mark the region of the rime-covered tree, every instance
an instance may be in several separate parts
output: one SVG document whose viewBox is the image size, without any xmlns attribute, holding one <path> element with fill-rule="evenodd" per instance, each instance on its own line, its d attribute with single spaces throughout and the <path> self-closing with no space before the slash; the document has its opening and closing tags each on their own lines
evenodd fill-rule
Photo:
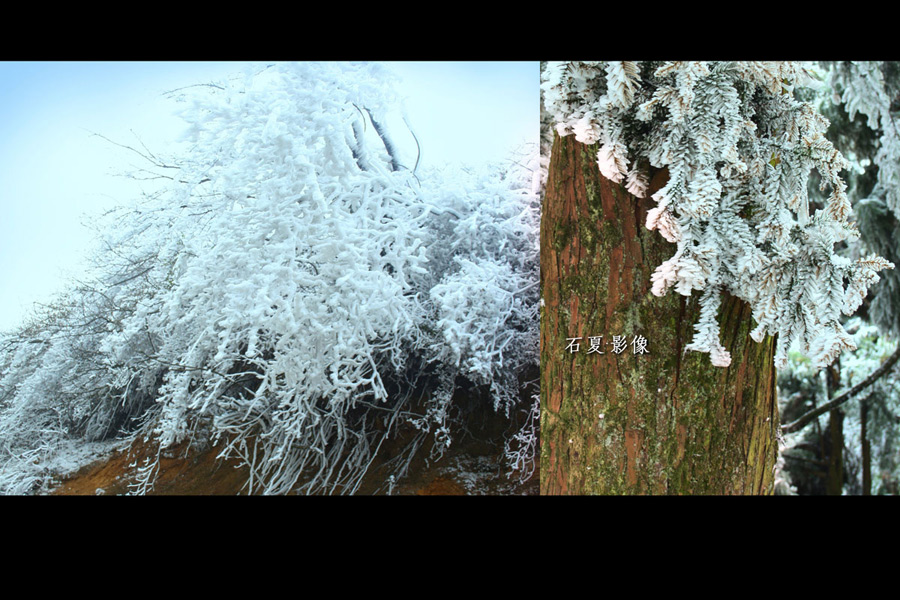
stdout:
<svg viewBox="0 0 900 600">
<path fill-rule="evenodd" d="M 403 428 L 419 432 L 392 461 L 394 471 L 384 490 L 403 475 L 420 447 L 439 457 L 452 443 L 453 396 L 460 384 L 482 388 L 488 409 L 511 417 L 535 412 L 521 401 L 538 362 L 537 199 L 530 172 L 507 166 L 483 166 L 459 172 L 415 169 L 397 152 L 384 118 L 397 104 L 390 73 L 379 65 L 316 63 L 271 66 L 231 80 L 180 91 L 189 153 L 171 157 L 132 147 L 146 160 L 145 174 L 169 182 L 162 190 L 108 215 L 94 282 L 72 296 L 87 306 L 85 319 L 68 309 L 7 341 L 0 363 L 0 483 L 6 491 L 36 491 L 47 485 L 59 441 L 77 445 L 93 439 L 115 439 L 133 431 L 157 444 L 160 452 L 177 444 L 221 443 L 223 457 L 237 457 L 250 467 L 250 492 L 354 493 L 384 442 Z M 512 469 L 531 471 L 536 439 L 534 418 L 506 446 Z M 152 490 L 158 462 L 151 458 L 134 473 L 135 492 Z M 57 415 L 75 411 L 72 419 L 56 426 Z M 91 348 L 90 356 L 72 352 L 72 344 Z"/>
<path fill-rule="evenodd" d="M 851 208 L 840 173 L 846 162 L 824 135 L 827 123 L 811 103 L 795 99 L 794 88 L 802 85 L 808 74 L 801 64 L 767 62 L 602 62 L 548 63 L 543 75 L 544 103 L 557 128 L 542 212 L 542 490 L 551 493 L 770 493 L 773 487 L 779 425 L 775 396 L 775 367 L 787 364 L 789 347 L 795 342 L 819 369 L 855 345 L 839 319 L 857 309 L 881 270 L 893 265 L 873 254 L 851 260 L 835 252 L 835 245 L 858 235 L 849 219 Z M 566 352 L 567 340 L 600 336 L 647 337 L 650 354 Z M 827 193 L 821 206 L 811 203 L 806 186 L 814 169 Z"/>
<path fill-rule="evenodd" d="M 795 490 L 800 493 L 896 493 L 900 477 L 894 455 L 898 442 L 896 377 L 892 365 L 897 361 L 896 340 L 900 318 L 897 301 L 900 285 L 897 270 L 882 272 L 882 281 L 872 289 L 852 328 L 860 350 L 840 357 L 823 376 L 810 369 L 801 356 L 792 356 L 789 367 L 779 377 L 789 430 L 786 469 Z M 898 225 L 898 170 L 900 163 L 900 139 L 894 122 L 900 97 L 900 70 L 897 63 L 869 62 L 829 62 L 819 66 L 828 76 L 818 104 L 831 123 L 826 135 L 848 159 L 849 167 L 845 174 L 860 233 L 860 239 L 839 249 L 842 254 L 851 258 L 874 252 L 896 263 L 900 258 L 900 229 Z"/>
</svg>

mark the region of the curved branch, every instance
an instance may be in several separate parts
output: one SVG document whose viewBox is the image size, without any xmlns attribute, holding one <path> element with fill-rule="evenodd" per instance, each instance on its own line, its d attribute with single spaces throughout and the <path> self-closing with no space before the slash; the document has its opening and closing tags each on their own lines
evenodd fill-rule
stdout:
<svg viewBox="0 0 900 600">
<path fill-rule="evenodd" d="M 404 114 L 403 119 L 414 139 L 417 145 L 417 156 L 414 168 L 413 169 L 413 175 L 415 178 L 416 171 L 420 160 L 421 154 L 421 147 L 417 137 L 414 132 L 405 115 Z"/>
<path fill-rule="evenodd" d="M 846 392 L 839 395 L 832 400 L 806 413 L 793 422 L 782 427 L 783 433 L 790 433 L 798 431 L 810 422 L 820 415 L 832 410 L 851 399 L 891 370 L 900 357 L 900 344 L 897 349 L 879 368 L 874 371 L 864 380 Z"/>
<path fill-rule="evenodd" d="M 363 107 L 370 119 L 376 132 L 380 138 L 389 156 L 391 165 L 391 170 L 395 172 L 399 170 L 402 166 L 399 161 L 396 155 L 396 151 L 385 130 L 379 122 L 375 120 L 370 109 Z"/>
</svg>

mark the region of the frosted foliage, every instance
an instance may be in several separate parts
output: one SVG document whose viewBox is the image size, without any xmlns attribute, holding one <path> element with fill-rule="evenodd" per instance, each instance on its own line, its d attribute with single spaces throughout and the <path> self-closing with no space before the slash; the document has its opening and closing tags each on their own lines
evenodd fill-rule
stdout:
<svg viewBox="0 0 900 600">
<path fill-rule="evenodd" d="M 652 196 L 657 206 L 649 211 L 646 224 L 676 246 L 674 255 L 658 267 L 652 278 L 652 293 L 662 295 L 673 289 L 684 296 L 701 290 L 701 314 L 689 349 L 709 353 L 714 365 L 729 366 L 731 358 L 722 346 L 716 314 L 723 291 L 749 302 L 757 325 L 751 334 L 756 341 L 778 334 L 775 365 L 784 366 L 790 345 L 796 340 L 819 368 L 832 362 L 841 351 L 855 346 L 839 322 L 841 312 L 848 315 L 857 308 L 881 270 L 894 265 L 874 255 L 851 263 L 835 254 L 834 244 L 858 236 L 848 219 L 851 209 L 839 174 L 847 162 L 823 135 L 829 123 L 809 104 L 794 99 L 793 88 L 808 78 L 802 64 L 783 62 L 549 62 L 542 76 L 543 99 L 560 135 L 574 134 L 579 141 L 597 146 L 599 172 L 641 198 L 647 193 L 648 169 L 667 169 L 667 183 Z M 823 189 L 830 192 L 823 206 L 811 214 L 806 182 L 813 168 L 821 175 Z"/>
<path fill-rule="evenodd" d="M 190 155 L 159 161 L 177 168 L 158 171 L 173 181 L 165 191 L 112 215 L 99 267 L 105 287 L 129 298 L 127 312 L 92 340 L 103 385 L 91 385 L 121 406 L 151 396 L 140 432 L 157 438 L 162 448 L 201 438 L 224 442 L 223 456 L 238 456 L 251 467 L 250 491 L 353 493 L 382 442 L 405 422 L 434 437 L 437 454 L 449 445 L 449 405 L 459 376 L 491 390 L 496 408 L 508 412 L 519 400 L 519 373 L 537 364 L 538 203 L 530 173 L 504 168 L 414 173 L 400 165 L 381 122 L 394 104 L 390 75 L 379 66 L 330 64 L 278 65 L 184 97 Z M 42 410 L 60 390 L 58 384 L 82 367 L 55 338 L 48 346 L 21 343 L 11 357 L 25 367 L 5 369 L 0 388 L 16 410 Z M 135 491 L 142 492 L 153 486 L 154 463 L 142 467 Z M 396 478 L 403 475 L 415 446 L 394 461 Z M 0 404 L 0 427 L 19 422 Z M 84 397 L 74 397 L 64 410 L 90 404 Z M 118 287 L 108 284 L 131 276 Z"/>
<path fill-rule="evenodd" d="M 878 177 L 867 198 L 860 198 L 855 207 L 864 246 L 896 262 L 899 248 L 895 219 L 900 219 L 900 136 L 892 109 L 896 113 L 897 79 L 897 64 L 880 62 L 830 62 L 829 82 L 834 103 L 842 104 L 852 124 L 856 117 L 867 125 L 877 140 L 872 148 L 853 148 L 865 156 L 855 156 L 860 174 L 875 168 Z M 868 306 L 868 317 L 886 330 L 895 333 L 900 331 L 896 300 L 900 283 L 900 276 L 893 272 L 884 278 L 875 297 Z"/>
<path fill-rule="evenodd" d="M 897 414 L 900 408 L 900 381 L 892 372 L 879 379 L 859 396 L 860 402 L 851 402 L 844 405 L 846 417 L 844 428 L 847 452 L 861 455 L 862 441 L 859 436 L 861 432 L 861 402 L 868 402 L 867 437 L 871 445 L 871 459 L 874 473 L 872 478 L 873 494 L 897 493 L 890 489 L 892 483 L 900 479 L 900 462 L 897 451 Z M 859 328 L 853 336 L 859 347 L 858 351 L 841 361 L 841 389 L 834 393 L 842 393 L 863 381 L 897 350 L 897 341 L 884 335 L 876 327 L 859 322 Z"/>
<path fill-rule="evenodd" d="M 900 219 L 900 134 L 891 112 L 891 95 L 887 92 L 880 62 L 839 62 L 834 65 L 829 76 L 829 83 L 836 93 L 836 101 L 843 103 L 851 121 L 859 114 L 866 115 L 868 127 L 880 132 L 879 146 L 875 159 L 878 169 L 878 181 L 874 192 L 876 196 L 883 196 L 889 209 Z"/>
<path fill-rule="evenodd" d="M 856 470 L 857 481 L 852 480 L 853 472 L 852 465 L 862 465 L 861 412 L 863 403 L 867 404 L 867 440 L 871 444 L 872 494 L 896 494 L 896 483 L 900 477 L 900 456 L 897 452 L 897 415 L 900 408 L 900 382 L 894 372 L 889 371 L 857 395 L 853 400 L 840 406 L 845 418 L 842 429 L 844 438 L 844 464 L 851 466 L 845 473 L 845 493 L 861 493 L 861 469 Z M 788 366 L 779 373 L 779 397 L 790 404 L 802 399 L 804 406 L 818 405 L 845 393 L 865 380 L 885 362 L 897 349 L 897 340 L 885 335 L 875 326 L 867 324 L 855 315 L 845 323 L 858 350 L 840 357 L 840 385 L 828 395 L 829 387 L 824 380 L 817 377 L 808 360 L 794 352 L 790 354 Z M 827 412 L 818 417 L 819 428 L 808 427 L 786 436 L 788 453 L 807 458 L 816 458 L 809 452 L 818 445 L 817 431 L 828 431 L 828 416 Z M 799 468 L 794 475 L 803 477 L 803 473 Z"/>
</svg>

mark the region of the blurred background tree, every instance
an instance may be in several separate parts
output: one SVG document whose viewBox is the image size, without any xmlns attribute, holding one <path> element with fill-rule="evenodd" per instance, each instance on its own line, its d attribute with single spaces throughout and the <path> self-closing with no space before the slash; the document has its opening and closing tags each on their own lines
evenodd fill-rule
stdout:
<svg viewBox="0 0 900 600">
<path fill-rule="evenodd" d="M 786 435 L 781 484 L 777 489 L 783 493 L 814 494 L 896 494 L 900 492 L 898 434 L 900 430 L 900 381 L 893 367 L 897 359 L 897 336 L 900 331 L 900 273 L 895 269 L 880 272 L 881 282 L 869 289 L 869 294 L 857 312 L 846 324 L 859 349 L 844 354 L 826 369 L 818 373 L 802 355 L 792 352 L 788 366 L 779 373 L 780 403 Z M 856 242 L 842 244 L 838 251 L 851 259 L 873 252 L 896 264 L 900 264 L 900 140 L 895 119 L 900 106 L 900 62 L 822 62 L 818 67 L 824 84 L 820 90 L 799 90 L 831 121 L 826 136 L 850 163 L 843 173 L 861 237 Z M 816 175 L 810 177 L 810 198 L 823 202 Z M 828 402 L 839 405 L 824 411 Z"/>
</svg>

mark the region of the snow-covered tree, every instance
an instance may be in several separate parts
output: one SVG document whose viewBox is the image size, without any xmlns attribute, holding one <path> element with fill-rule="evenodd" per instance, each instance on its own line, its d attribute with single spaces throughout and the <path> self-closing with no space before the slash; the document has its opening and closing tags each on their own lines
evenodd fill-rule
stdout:
<svg viewBox="0 0 900 600">
<path fill-rule="evenodd" d="M 96 397 L 58 401 L 61 406 L 95 403 L 124 410 L 140 402 L 140 434 L 157 440 L 160 450 L 185 441 L 222 443 L 222 457 L 237 456 L 251 468 L 249 491 L 353 493 L 382 444 L 402 426 L 418 427 L 420 434 L 395 461 L 394 481 L 403 475 L 416 449 L 430 439 L 432 455 L 440 455 L 451 443 L 451 402 L 460 381 L 488 389 L 494 409 L 508 415 L 519 403 L 523 376 L 537 365 L 538 206 L 530 172 L 500 165 L 465 171 L 413 170 L 397 153 L 384 119 L 398 104 L 390 73 L 378 65 L 324 63 L 271 66 L 239 78 L 180 92 L 189 152 L 169 157 L 142 150 L 148 172 L 170 183 L 163 189 L 109 215 L 112 226 L 104 230 L 96 287 L 95 307 L 108 322 L 90 343 L 97 355 L 82 362 L 51 347 L 31 378 L 54 391 L 53 370 L 103 364 L 103 385 Z M 9 407 L 28 404 L 18 368 L 4 367 L 0 384 Z M 534 432 L 527 428 L 509 456 L 526 471 Z M 151 490 L 156 466 L 149 460 L 136 479 L 136 492 Z M 0 419 L 14 429 L 20 421 L 0 404 Z"/>
<path fill-rule="evenodd" d="M 862 387 L 858 393 L 847 397 L 847 401 L 813 419 L 786 439 L 784 478 L 791 484 L 793 494 L 897 494 L 900 489 L 900 462 L 897 458 L 900 405 L 900 382 L 892 370 L 867 381 L 885 365 L 897 350 L 896 339 L 886 335 L 875 326 L 855 317 L 848 326 L 859 349 L 841 356 L 839 368 L 816 372 L 807 358 L 792 352 L 788 366 L 779 373 L 779 389 L 785 422 L 791 423 L 815 409 L 844 396 L 852 389 Z"/>
<path fill-rule="evenodd" d="M 802 356 L 794 355 L 779 379 L 788 432 L 785 470 L 797 493 L 896 493 L 898 477 L 895 454 L 897 430 L 897 394 L 894 368 L 899 356 L 895 348 L 900 319 L 896 301 L 900 279 L 896 270 L 881 273 L 882 281 L 872 289 L 851 328 L 859 350 L 844 355 L 822 375 L 809 368 Z M 847 158 L 850 167 L 844 173 L 860 233 L 859 241 L 844 246 L 839 252 L 852 260 L 874 252 L 893 262 L 900 260 L 900 243 L 897 212 L 897 172 L 900 155 L 894 121 L 900 90 L 900 70 L 895 62 L 825 62 L 818 67 L 828 74 L 817 104 L 832 123 L 826 134 Z"/>
<path fill-rule="evenodd" d="M 848 163 L 825 136 L 827 121 L 812 104 L 794 95 L 812 75 L 803 64 L 778 62 L 549 62 L 543 74 L 542 93 L 557 130 L 543 210 L 542 249 L 552 249 L 543 264 L 542 374 L 544 390 L 542 491 L 759 493 L 772 491 L 778 430 L 774 366 L 785 366 L 793 343 L 820 369 L 856 346 L 840 320 L 856 310 L 890 261 L 871 253 L 852 260 L 835 249 L 857 237 L 842 171 Z M 642 331 L 651 340 L 649 357 L 565 355 L 563 340 L 580 336 L 636 335 Z M 813 172 L 826 193 L 819 205 L 807 192 Z M 708 353 L 712 370 L 701 367 L 686 350 Z M 672 288 L 682 299 L 667 300 Z M 689 322 L 695 331 L 684 339 Z"/>
<path fill-rule="evenodd" d="M 676 245 L 675 254 L 654 271 L 652 292 L 659 297 L 671 289 L 683 295 L 702 292 L 702 312 L 689 350 L 708 352 L 714 366 L 729 366 L 731 357 L 721 344 L 716 316 L 722 291 L 749 302 L 757 324 L 752 337 L 759 342 L 767 335 L 778 335 L 777 365 L 785 366 L 788 348 L 796 340 L 819 367 L 829 364 L 844 350 L 854 346 L 840 323 L 840 314 L 851 314 L 861 303 L 869 286 L 878 281 L 877 272 L 893 264 L 873 254 L 851 262 L 834 252 L 835 244 L 858 236 L 849 220 L 850 205 L 840 173 L 847 163 L 824 136 L 828 123 L 810 103 L 797 101 L 791 92 L 808 76 L 800 64 L 780 62 L 643 62 L 551 63 L 545 71 L 544 98 L 561 135 L 574 134 L 579 142 L 599 144 L 597 161 L 602 174 L 639 198 L 647 195 L 648 168 L 667 169 L 667 184 L 652 195 L 656 205 L 647 216 L 646 226 Z M 806 182 L 814 168 L 830 192 L 822 208 L 811 211 Z"/>
</svg>

